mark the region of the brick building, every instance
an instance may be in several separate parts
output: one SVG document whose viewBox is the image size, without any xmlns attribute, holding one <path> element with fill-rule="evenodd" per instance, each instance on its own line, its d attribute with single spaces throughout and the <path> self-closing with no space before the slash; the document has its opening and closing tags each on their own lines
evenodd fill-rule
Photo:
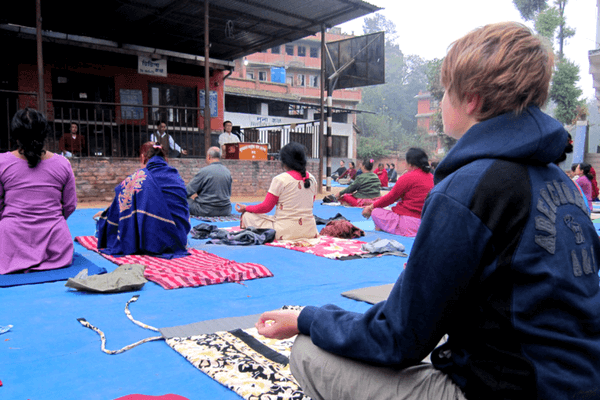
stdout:
<svg viewBox="0 0 600 400">
<path fill-rule="evenodd" d="M 235 60 L 235 70 L 225 81 L 225 118 L 243 130 L 249 128 L 264 128 L 260 130 L 288 129 L 292 125 L 297 129 L 306 127 L 307 130 L 317 131 L 320 118 L 321 50 L 321 34 L 312 35 L 283 45 L 279 45 Z M 361 89 L 344 89 L 333 91 L 333 162 L 335 166 L 340 159 L 355 159 L 357 142 L 355 125 L 356 117 L 355 110 L 361 99 Z M 341 34 L 341 28 L 331 28 L 325 34 L 326 42 L 339 41 L 353 36 Z M 316 146 L 312 156 L 316 157 Z"/>
</svg>

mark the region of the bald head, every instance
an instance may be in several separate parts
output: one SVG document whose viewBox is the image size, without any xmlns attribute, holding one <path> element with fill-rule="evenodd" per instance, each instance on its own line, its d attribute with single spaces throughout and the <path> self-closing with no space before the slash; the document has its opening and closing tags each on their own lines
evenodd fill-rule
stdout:
<svg viewBox="0 0 600 400">
<path fill-rule="evenodd" d="M 206 159 L 208 163 L 220 161 L 221 156 L 221 152 L 219 148 L 214 146 L 209 148 L 206 155 Z"/>
</svg>

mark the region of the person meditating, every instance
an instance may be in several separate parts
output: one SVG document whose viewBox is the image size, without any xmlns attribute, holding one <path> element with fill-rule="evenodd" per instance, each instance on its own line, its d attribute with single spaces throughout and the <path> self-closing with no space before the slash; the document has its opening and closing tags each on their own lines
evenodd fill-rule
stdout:
<svg viewBox="0 0 600 400">
<path fill-rule="evenodd" d="M 190 229 L 188 204 L 185 184 L 177 170 L 167 164 L 165 151 L 160 144 L 153 142 L 145 142 L 140 151 L 143 168 L 136 171 L 115 188 L 115 199 L 109 208 L 96 214 L 93 219 L 98 218 L 97 227 L 98 249 L 105 254 L 114 255 L 146 254 L 162 256 L 168 258 L 189 255 L 186 249 L 188 233 Z"/>
<path fill-rule="evenodd" d="M 365 218 L 372 217 L 375 224 L 376 230 L 380 230 L 397 235 L 412 237 L 416 236 L 421 220 L 421 213 L 427 195 L 434 185 L 427 155 L 421 148 L 410 148 L 406 154 L 407 172 L 400 177 L 389 193 L 363 209 L 362 214 Z M 383 208 L 397 202 L 391 211 Z"/>
<path fill-rule="evenodd" d="M 584 195 L 587 200 L 589 207 L 590 211 L 594 210 L 593 209 L 592 201 L 593 199 L 593 177 L 590 172 L 591 168 L 591 165 L 587 163 L 581 163 L 577 165 L 575 170 L 575 174 L 578 178 L 576 182 L 582 190 Z"/>
<path fill-rule="evenodd" d="M 217 147 L 210 147 L 207 152 L 206 157 L 206 166 L 202 168 L 198 172 L 186 187 L 190 212 L 193 216 L 226 216 L 230 215 L 232 209 L 230 200 L 232 185 L 232 179 L 230 171 L 221 162 L 221 150 Z"/>
<path fill-rule="evenodd" d="M 381 187 L 387 188 L 388 186 L 388 173 L 386 169 L 385 170 L 384 165 L 383 163 L 379 163 L 377 168 L 373 171 L 378 177 L 381 183 Z"/>
<path fill-rule="evenodd" d="M 236 211 L 242 213 L 241 222 L 241 228 L 251 227 L 276 230 L 276 240 L 286 240 L 319 237 L 313 213 L 313 204 L 317 191 L 317 182 L 313 175 L 306 171 L 307 161 L 303 145 L 291 141 L 280 150 L 280 158 L 285 172 L 274 177 L 272 181 L 265 200 L 259 205 L 247 206 L 239 203 L 235 205 Z M 275 216 L 265 215 L 276 206 Z"/>
<path fill-rule="evenodd" d="M 347 184 L 351 181 L 355 179 L 357 171 L 354 162 L 350 161 L 349 164 L 349 168 L 342 173 L 337 179 L 338 183 L 343 184 Z"/>
<path fill-rule="evenodd" d="M 18 150 L 0 154 L 0 274 L 26 271 L 58 269 L 72 264 L 73 256 L 73 241 L 66 220 L 76 209 L 77 201 L 75 179 L 70 164 L 67 159 L 44 149 L 44 141 L 51 130 L 43 114 L 34 109 L 26 108 L 17 112 L 11 122 L 12 133 L 17 142 Z"/>
<path fill-rule="evenodd" d="M 458 141 L 436 168 L 435 184 L 424 205 L 422 222 L 407 263 L 387 299 L 372 306 L 364 313 L 349 312 L 332 304 L 266 312 L 256 321 L 257 332 L 269 338 L 286 339 L 298 334 L 289 357 L 290 370 L 305 394 L 314 400 L 395 399 L 412 400 L 591 399 L 600 396 L 600 290 L 598 273 L 600 240 L 581 196 L 568 177 L 553 162 L 564 152 L 568 134 L 561 123 L 540 110 L 547 101 L 554 64 L 550 43 L 521 24 L 510 22 L 483 26 L 453 43 L 443 61 L 440 74 L 445 93 L 440 105 L 445 134 Z M 435 348 L 447 334 L 447 341 Z"/>
<path fill-rule="evenodd" d="M 380 195 L 381 182 L 375 173 L 371 172 L 373 167 L 374 160 L 364 160 L 362 164 L 363 173 L 358 176 L 351 185 L 339 192 L 336 196 L 339 201 L 344 205 L 349 205 L 353 207 L 363 207 L 372 204 Z"/>
</svg>

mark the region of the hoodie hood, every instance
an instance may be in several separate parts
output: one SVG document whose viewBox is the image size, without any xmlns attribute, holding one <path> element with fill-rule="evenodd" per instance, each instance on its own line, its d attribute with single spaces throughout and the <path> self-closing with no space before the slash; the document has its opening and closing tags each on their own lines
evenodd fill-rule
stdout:
<svg viewBox="0 0 600 400">
<path fill-rule="evenodd" d="M 568 140 L 568 134 L 561 123 L 543 112 L 536 106 L 529 106 L 519 115 L 509 113 L 478 123 L 469 129 L 440 163 L 435 172 L 435 184 L 462 167 L 478 159 L 500 159 L 528 164 L 540 164 L 545 165 L 555 161 L 563 154 Z"/>
</svg>

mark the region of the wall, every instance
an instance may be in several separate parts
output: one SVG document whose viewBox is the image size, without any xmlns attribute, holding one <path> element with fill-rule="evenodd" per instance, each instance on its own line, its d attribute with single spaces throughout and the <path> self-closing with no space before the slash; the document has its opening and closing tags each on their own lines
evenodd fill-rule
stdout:
<svg viewBox="0 0 600 400">
<path fill-rule="evenodd" d="M 141 167 L 140 162 L 135 159 L 103 158 L 79 158 L 70 160 L 76 179 L 78 202 L 104 201 L 109 202 L 114 199 L 114 187 L 136 170 Z M 222 160 L 222 162 L 231 172 L 233 180 L 232 189 L 232 196 L 265 196 L 273 177 L 283 172 L 281 162 L 274 161 Z M 203 158 L 170 159 L 169 163 L 178 170 L 187 185 L 191 180 L 198 170 L 206 165 Z M 309 159 L 308 171 L 316 176 L 318 172 L 318 160 Z"/>
<path fill-rule="evenodd" d="M 163 77 L 140 74 L 134 69 L 119 66 L 88 64 L 81 63 L 74 67 L 69 67 L 69 71 L 80 73 L 114 78 L 115 94 L 115 103 L 120 103 L 120 89 L 134 89 L 141 90 L 144 104 L 149 104 L 148 87 L 150 83 L 168 84 L 195 88 L 197 97 L 197 107 L 201 107 L 200 102 L 199 91 L 204 89 L 204 77 L 187 76 L 169 73 L 167 77 Z M 224 110 L 224 97 L 223 72 L 217 71 L 211 76 L 209 85 L 211 91 L 217 91 L 218 101 L 218 116 L 211 119 L 211 129 L 217 131 L 222 130 Z M 18 67 L 18 87 L 19 91 L 38 92 L 37 65 L 21 64 Z M 59 73 L 64 70 L 50 64 L 44 64 L 44 86 L 47 99 L 52 99 L 52 73 Z M 37 101 L 34 97 L 21 95 L 19 107 L 31 106 L 37 109 Z M 148 108 L 144 108 L 144 120 L 133 121 L 129 119 L 128 123 L 146 125 Z M 46 113 L 49 119 L 53 121 L 53 103 L 49 101 Z M 115 109 L 116 123 L 123 123 L 120 117 L 120 106 Z M 200 115 L 198 119 L 198 127 L 204 129 L 204 118 Z"/>
</svg>

